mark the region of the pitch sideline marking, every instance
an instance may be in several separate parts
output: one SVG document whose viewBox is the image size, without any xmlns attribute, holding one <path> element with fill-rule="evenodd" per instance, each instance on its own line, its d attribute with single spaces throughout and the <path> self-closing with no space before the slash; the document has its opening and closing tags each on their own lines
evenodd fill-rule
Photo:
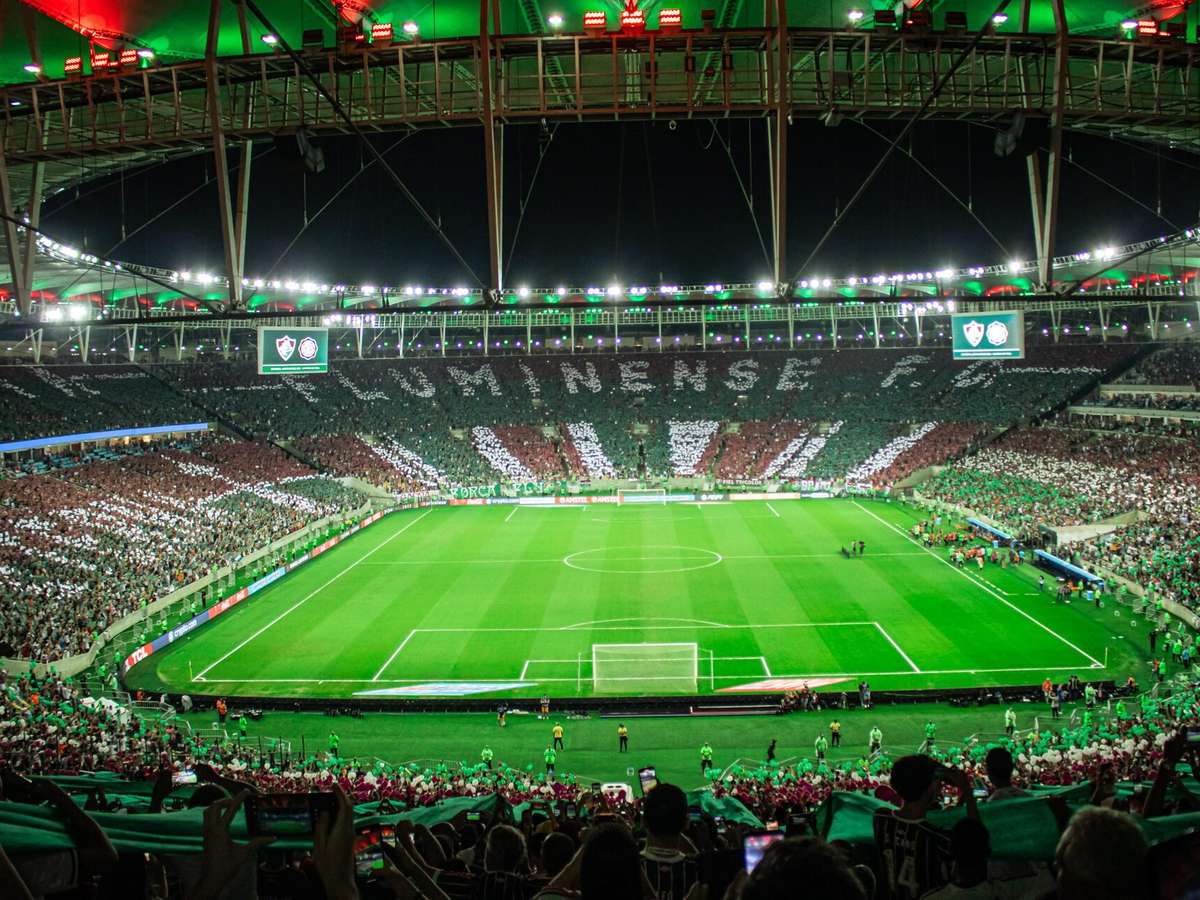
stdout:
<svg viewBox="0 0 1200 900">
<path fill-rule="evenodd" d="M 781 518 L 780 514 L 774 508 L 769 501 L 765 503 L 767 509 L 771 511 L 773 515 L 777 518 Z"/>
<path fill-rule="evenodd" d="M 921 670 L 909 656 L 905 652 L 877 620 L 874 624 L 881 634 L 893 647 L 911 668 L 914 673 L 921 673 Z"/>
<path fill-rule="evenodd" d="M 955 567 L 949 562 L 927 548 L 920 548 L 953 571 L 985 590 L 998 600 L 1074 650 L 1090 661 L 1093 668 L 1104 669 L 1104 664 L 1075 644 L 1062 636 L 1034 617 L 1012 603 L 986 583 L 972 578 L 965 572 Z M 851 501 L 856 507 L 911 542 L 916 543 L 911 537 L 901 529 L 883 519 L 864 507 L 856 501 Z"/>
<path fill-rule="evenodd" d="M 197 678 L 203 677 L 215 667 L 240 650 L 249 643 L 331 584 L 354 568 L 364 560 L 378 551 L 412 527 L 432 512 L 432 507 L 408 523 L 394 534 L 369 551 L 275 618 L 198 673 Z"/>
</svg>

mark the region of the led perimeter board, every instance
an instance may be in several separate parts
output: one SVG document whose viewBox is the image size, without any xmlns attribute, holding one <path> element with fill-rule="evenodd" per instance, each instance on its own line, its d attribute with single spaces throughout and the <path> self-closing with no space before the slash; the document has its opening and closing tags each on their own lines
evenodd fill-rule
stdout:
<svg viewBox="0 0 1200 900">
<path fill-rule="evenodd" d="M 953 359 L 960 360 L 1024 359 L 1025 350 L 1023 310 L 988 313 L 955 313 L 952 317 L 953 340 L 952 345 Z"/>
<path fill-rule="evenodd" d="M 264 326 L 258 329 L 258 374 L 263 375 L 308 374 L 328 372 L 328 328 L 295 328 Z"/>
</svg>

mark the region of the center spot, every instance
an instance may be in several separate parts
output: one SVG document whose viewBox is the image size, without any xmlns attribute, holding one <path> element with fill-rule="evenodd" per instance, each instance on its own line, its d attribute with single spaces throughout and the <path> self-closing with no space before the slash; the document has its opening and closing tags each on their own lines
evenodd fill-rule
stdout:
<svg viewBox="0 0 1200 900">
<path fill-rule="evenodd" d="M 719 553 L 707 549 L 670 545 L 645 544 L 636 546 L 610 546 L 574 552 L 563 558 L 563 564 L 576 570 L 604 574 L 667 574 L 687 572 L 712 567 L 722 562 L 723 558 Z"/>
</svg>

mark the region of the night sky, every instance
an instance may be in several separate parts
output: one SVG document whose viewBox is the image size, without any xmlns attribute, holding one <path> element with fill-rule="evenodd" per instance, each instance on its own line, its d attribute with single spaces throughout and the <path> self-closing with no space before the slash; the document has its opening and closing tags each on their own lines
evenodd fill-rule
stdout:
<svg viewBox="0 0 1200 900">
<path fill-rule="evenodd" d="M 770 246 L 766 129 L 763 120 L 704 123 L 561 124 L 553 134 L 525 213 L 505 284 L 539 286 L 754 281 L 771 273 L 722 141 L 727 142 L 754 202 L 763 239 Z M 908 143 L 913 154 L 965 201 L 1009 250 L 1007 256 L 962 207 L 899 150 L 803 275 L 838 276 L 993 263 L 1034 254 L 1024 159 L 999 159 L 992 154 L 993 128 L 929 122 L 915 128 Z M 129 172 L 50 199 L 41 226 L 57 238 L 121 260 L 199 271 L 221 272 L 222 256 L 212 159 L 206 155 Z M 334 282 L 473 286 L 473 282 L 381 169 L 364 172 L 308 228 L 274 271 L 274 276 Z M 1200 159 L 1142 144 L 1067 133 L 1066 155 L 1148 206 L 1145 210 L 1069 162 L 1064 171 L 1058 254 L 1167 234 L 1173 228 L 1153 212 L 1185 228 L 1200 218 Z M 885 141 L 849 119 L 833 129 L 806 119 L 790 128 L 788 271 L 793 274 L 886 148 Z M 386 157 L 485 282 L 488 271 L 481 130 L 464 128 L 420 131 L 405 140 Z M 324 174 L 301 177 L 294 163 L 269 143 L 257 145 L 253 171 L 246 275 L 263 277 L 303 226 L 368 158 L 355 137 L 318 138 L 327 158 Z M 539 151 L 538 125 L 507 126 L 505 172 L 506 256 L 512 244 L 521 199 L 529 190 Z M 206 181 L 211 182 L 153 224 L 118 244 L 153 216 Z M 382 152 L 400 138 L 397 134 L 369 137 Z M 890 140 L 903 123 L 873 122 Z"/>
</svg>

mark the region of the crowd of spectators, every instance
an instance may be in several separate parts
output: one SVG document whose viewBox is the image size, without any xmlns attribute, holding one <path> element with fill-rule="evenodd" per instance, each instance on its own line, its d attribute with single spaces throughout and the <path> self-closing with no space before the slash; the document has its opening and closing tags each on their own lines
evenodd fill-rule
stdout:
<svg viewBox="0 0 1200 900">
<path fill-rule="evenodd" d="M 1028 360 L 1013 363 L 985 362 L 955 368 L 944 351 L 682 353 L 591 355 L 581 358 L 559 357 L 339 361 L 336 380 L 321 376 L 299 376 L 280 381 L 258 377 L 238 364 L 195 364 L 163 368 L 163 373 L 188 396 L 252 431 L 279 440 L 328 435 L 389 437 L 457 484 L 484 484 L 505 476 L 476 451 L 470 438 L 473 428 L 491 428 L 505 454 L 521 462 L 520 469 L 541 475 L 561 469 L 573 479 L 610 471 L 622 477 L 663 478 L 675 473 L 671 421 L 748 424 L 745 440 L 730 435 L 705 446 L 697 465 L 685 464 L 687 474 L 713 474 L 725 480 L 740 480 L 787 470 L 786 478 L 840 478 L 925 419 L 932 408 L 946 426 L 962 422 L 1008 424 L 1019 417 L 1046 411 L 1121 362 L 1126 348 L 1090 348 L 1085 358 L 1071 348 L 1032 348 Z M 795 447 L 785 460 L 773 460 L 796 436 L 759 447 L 754 422 L 786 431 L 799 422 L 812 422 L 820 432 L 815 443 Z M 567 422 L 589 424 L 589 456 L 576 457 Z M 500 450 L 488 441 L 493 458 Z"/>
<path fill-rule="evenodd" d="M 1062 551 L 1077 563 L 1096 566 L 1137 583 L 1158 597 L 1193 607 L 1200 601 L 1200 527 L 1196 512 L 1200 507 L 1200 445 L 1170 437 L 1112 431 L 1099 433 L 1086 429 L 1046 426 L 1017 429 L 992 446 L 949 467 L 921 487 L 925 496 L 962 506 L 990 518 L 1023 539 L 1035 538 L 1040 523 L 1060 526 L 1093 523 L 1112 517 L 1122 517 L 1113 530 L 1096 538 L 1068 543 Z"/>
<path fill-rule="evenodd" d="M 149 448 L 138 446 L 115 458 L 56 470 L 56 474 L 13 477 L 0 481 L 0 640 L 6 655 L 52 660 L 87 651 L 106 627 L 187 583 L 229 564 L 316 520 L 362 506 L 362 496 L 296 462 L 273 445 L 212 437 Z"/>
<path fill-rule="evenodd" d="M 902 851 L 892 819 L 924 821 L 924 812 L 958 804 L 972 821 L 981 818 L 979 809 L 1029 796 L 1049 787 L 1089 785 L 1081 817 L 1065 824 L 1054 869 L 1061 897 L 1148 897 L 1139 860 L 1147 843 L 1136 821 L 1197 811 L 1198 799 L 1175 782 L 1180 763 L 1200 764 L 1185 734 L 1200 722 L 1200 689 L 1183 687 L 1168 696 L 1131 695 L 1088 710 L 1061 729 L 1045 728 L 991 740 L 926 745 L 925 755 L 893 758 L 884 752 L 835 764 L 818 756 L 791 764 L 735 765 L 710 771 L 709 802 L 665 784 L 638 800 L 620 791 L 596 792 L 569 775 L 545 776 L 491 762 L 395 766 L 339 758 L 336 748 L 300 759 L 279 745 L 260 750 L 236 740 L 199 738 L 173 722 L 144 718 L 109 700 L 96 700 L 53 671 L 41 676 L 31 671 L 17 676 L 0 673 L 0 787 L 5 801 L 41 805 L 63 822 L 79 863 L 48 876 L 44 861 L 15 849 L 12 868 L 0 873 L 4 896 L 22 897 L 13 884 L 38 895 L 69 887 L 77 871 L 113 878 L 116 853 L 92 814 L 123 812 L 128 817 L 155 816 L 179 807 L 205 807 L 204 856 L 188 865 L 167 858 L 164 900 L 177 888 L 185 897 L 255 897 L 254 882 L 273 896 L 340 896 L 441 897 L 695 897 L 696 884 L 735 897 L 795 897 L 795 885 L 771 881 L 794 854 L 826 854 L 822 869 L 805 871 L 807 897 L 915 898 L 949 883 L 971 884 L 955 845 L 962 825 L 947 833 L 927 822 L 917 886 L 895 878 Z M 244 794 L 314 792 L 334 793 L 334 821 L 320 820 L 313 849 L 293 851 L 282 864 L 294 876 L 285 889 L 278 882 L 279 858 L 254 853 L 265 841 L 252 841 L 233 867 L 216 853 L 231 846 L 216 817 L 229 823 Z M 428 829 L 401 818 L 395 825 L 403 852 L 355 883 L 352 829 L 339 817 L 434 809 L 461 798 L 476 801 L 474 822 L 461 806 Z M 1122 840 L 1123 869 L 1111 875 L 1121 892 L 1063 893 L 1063 878 L 1091 876 L 1070 868 L 1071 841 L 1085 825 Z M 812 816 L 834 794 L 871 798 L 875 840 L 832 850 L 815 838 L 796 841 L 793 829 L 811 833 L 830 827 Z M 944 896 L 1034 896 L 1054 887 L 1047 857 L 1011 858 L 989 865 L 984 852 L 979 879 L 991 893 Z M 740 874 L 742 836 L 754 821 L 784 823 L 790 836 L 748 875 Z M 154 786 L 151 791 L 121 791 L 120 783 L 70 777 L 101 771 Z M 598 839 L 623 847 L 598 874 L 591 854 Z M 66 789 L 79 791 L 82 808 L 51 782 L 29 778 L 67 775 Z M 719 821 L 703 811 L 704 803 L 750 816 Z M 179 788 L 175 775 L 195 771 L 199 785 Z M 341 893 L 330 892 L 334 870 L 342 873 Z M 246 865 L 244 885 L 224 894 Z M 124 841 L 139 831 L 129 817 Z M 205 881 L 212 873 L 224 874 L 215 887 Z M 327 855 L 340 843 L 338 866 Z"/>
<path fill-rule="evenodd" d="M 1189 386 L 1200 391 L 1200 350 L 1193 346 L 1176 346 L 1161 349 L 1140 361 L 1136 366 L 1121 375 L 1119 381 L 1123 383 L 1136 384 Z"/>
<path fill-rule="evenodd" d="M 547 480 L 563 478 L 567 472 L 564 467 L 564 460 L 559 454 L 559 444 L 548 438 L 540 428 L 526 425 L 511 425 L 507 426 L 496 426 L 493 430 L 496 436 L 516 459 L 522 463 L 524 467 L 538 478 Z M 577 477 L 582 473 L 577 471 L 569 473 Z"/>
</svg>

